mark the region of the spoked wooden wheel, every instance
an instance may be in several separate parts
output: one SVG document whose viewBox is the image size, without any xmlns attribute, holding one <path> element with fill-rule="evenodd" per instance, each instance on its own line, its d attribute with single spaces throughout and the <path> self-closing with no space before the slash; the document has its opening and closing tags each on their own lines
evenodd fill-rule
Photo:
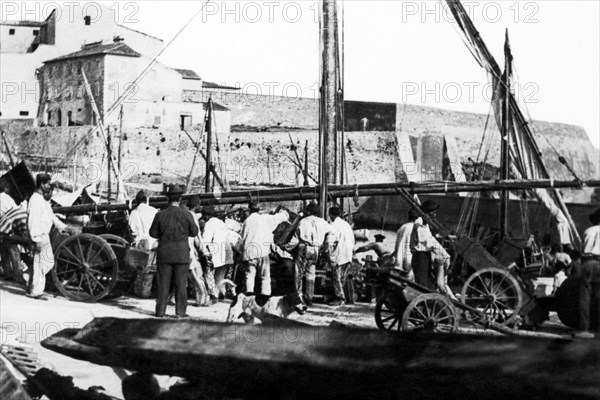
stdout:
<svg viewBox="0 0 600 400">
<path fill-rule="evenodd" d="M 433 293 L 419 295 L 413 299 L 408 305 L 402 316 L 401 328 L 402 332 L 409 332 L 416 331 L 432 333 L 454 333 L 458 328 L 458 316 L 454 307 L 444 295 Z"/>
<path fill-rule="evenodd" d="M 485 268 L 475 272 L 469 277 L 465 283 L 462 290 L 461 302 L 466 305 L 476 309 L 485 315 L 488 320 L 503 325 L 509 325 L 515 322 L 518 317 L 523 301 L 523 296 L 521 288 L 516 279 L 511 275 L 509 271 L 497 268 Z M 467 312 L 467 317 L 472 318 L 478 318 Z"/>
<path fill-rule="evenodd" d="M 123 238 L 119 236 L 111 234 L 101 234 L 103 235 L 98 235 L 102 238 L 112 247 L 114 246 L 118 247 L 122 247 L 124 250 L 129 244 L 126 239 Z"/>
<path fill-rule="evenodd" d="M 379 299 L 376 304 L 375 311 L 375 319 L 377 327 L 382 330 L 391 331 L 395 329 L 399 331 L 402 314 L 406 306 L 406 303 L 403 298 L 399 295 L 391 293 L 384 293 Z"/>
<path fill-rule="evenodd" d="M 70 237 L 62 242 L 55 252 L 55 266 L 52 271 L 53 280 L 60 293 L 71 300 L 87 302 L 94 302 L 106 296 L 113 288 L 117 281 L 118 273 L 118 262 L 112 248 L 105 240 L 98 236 L 90 234 L 79 234 Z"/>
</svg>

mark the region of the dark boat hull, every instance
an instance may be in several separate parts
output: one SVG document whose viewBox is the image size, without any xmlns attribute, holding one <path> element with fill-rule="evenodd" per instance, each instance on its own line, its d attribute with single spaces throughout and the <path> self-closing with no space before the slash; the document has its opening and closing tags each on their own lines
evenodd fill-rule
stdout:
<svg viewBox="0 0 600 400">
<path fill-rule="evenodd" d="M 387 399 L 438 398 L 490 399 L 503 398 L 599 398 L 600 384 L 597 379 L 600 362 L 600 341 L 572 341 L 506 337 L 390 334 L 373 330 L 320 327 L 284 327 L 252 325 L 204 323 L 199 321 L 172 321 L 156 319 L 130 320 L 104 318 L 94 320 L 81 330 L 64 330 L 43 341 L 44 347 L 72 357 L 100 364 L 137 371 L 186 377 L 231 397 L 255 398 L 318 399 L 367 398 Z"/>
</svg>

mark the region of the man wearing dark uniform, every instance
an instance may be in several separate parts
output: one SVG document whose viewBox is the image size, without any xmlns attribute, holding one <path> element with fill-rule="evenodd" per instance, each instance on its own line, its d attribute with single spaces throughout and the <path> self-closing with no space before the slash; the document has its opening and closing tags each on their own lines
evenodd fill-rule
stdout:
<svg viewBox="0 0 600 400">
<path fill-rule="evenodd" d="M 150 236 L 158 240 L 157 257 L 157 273 L 158 293 L 155 313 L 156 317 L 164 317 L 168 300 L 171 275 L 174 274 L 176 290 L 176 317 L 186 317 L 187 297 L 186 289 L 190 259 L 190 250 L 188 238 L 198 235 L 199 230 L 190 212 L 181 208 L 179 204 L 183 190 L 177 185 L 170 185 L 166 194 L 168 198 L 169 206 L 156 214 L 150 229 Z"/>
</svg>

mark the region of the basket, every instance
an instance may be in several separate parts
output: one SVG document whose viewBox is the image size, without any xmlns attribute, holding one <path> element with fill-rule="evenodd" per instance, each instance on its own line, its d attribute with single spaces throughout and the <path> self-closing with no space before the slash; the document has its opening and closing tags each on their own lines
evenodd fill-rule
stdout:
<svg viewBox="0 0 600 400">
<path fill-rule="evenodd" d="M 141 270 L 145 269 L 148 265 L 150 260 L 150 252 L 146 251 L 139 250 L 132 247 L 129 247 L 125 252 L 123 260 L 125 267 L 137 270 Z"/>
</svg>

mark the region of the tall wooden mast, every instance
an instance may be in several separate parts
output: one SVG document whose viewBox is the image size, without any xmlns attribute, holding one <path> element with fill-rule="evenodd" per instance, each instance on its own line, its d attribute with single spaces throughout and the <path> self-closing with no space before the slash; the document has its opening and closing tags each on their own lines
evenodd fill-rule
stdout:
<svg viewBox="0 0 600 400">
<path fill-rule="evenodd" d="M 212 166 L 213 167 L 211 158 L 212 148 L 212 119 L 213 107 L 212 98 L 209 98 L 207 106 L 206 129 L 207 134 L 206 163 L 205 189 L 206 193 L 212 192 L 211 177 Z"/>
<path fill-rule="evenodd" d="M 510 137 L 509 126 L 511 118 L 511 111 L 509 106 L 511 66 L 512 61 L 509 50 L 508 30 L 506 30 L 505 49 L 505 70 L 502 79 L 502 88 L 499 92 L 503 94 L 502 101 L 502 114 L 501 139 L 500 179 L 505 180 L 509 179 L 509 169 L 510 157 L 509 153 L 510 143 Z M 500 210 L 500 238 L 503 239 L 508 236 L 508 217 L 509 191 L 504 189 L 501 193 Z"/>
<path fill-rule="evenodd" d="M 338 115 L 339 63 L 337 45 L 337 0 L 323 0 L 323 22 L 321 34 L 323 44 L 322 65 L 322 74 L 320 108 L 319 149 L 319 180 L 320 192 L 319 201 L 321 209 L 321 214 L 325 219 L 327 216 L 328 192 L 328 185 L 338 183 L 338 145 L 337 141 Z"/>
</svg>

